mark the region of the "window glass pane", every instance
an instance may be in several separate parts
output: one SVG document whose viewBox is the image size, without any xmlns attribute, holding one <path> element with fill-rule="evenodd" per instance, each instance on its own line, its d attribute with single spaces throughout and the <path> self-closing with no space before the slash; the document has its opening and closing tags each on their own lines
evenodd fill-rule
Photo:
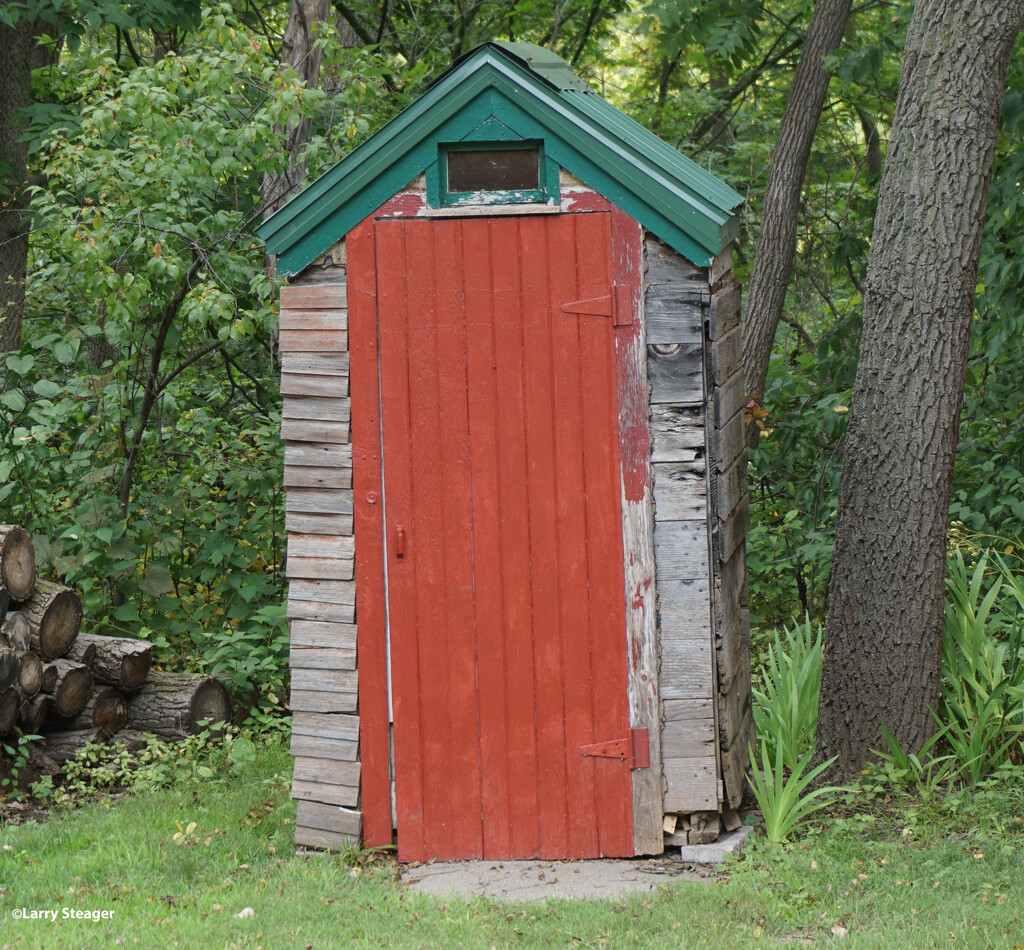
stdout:
<svg viewBox="0 0 1024 950">
<path fill-rule="evenodd" d="M 530 190 L 539 189 L 539 149 L 518 148 L 516 149 L 454 150 L 447 153 L 448 173 L 448 192 L 458 192 Z"/>
</svg>

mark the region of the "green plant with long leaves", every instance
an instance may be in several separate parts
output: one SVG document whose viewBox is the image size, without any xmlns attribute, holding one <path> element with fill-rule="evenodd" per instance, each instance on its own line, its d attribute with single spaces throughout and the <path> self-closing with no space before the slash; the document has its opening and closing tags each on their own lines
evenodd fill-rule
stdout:
<svg viewBox="0 0 1024 950">
<path fill-rule="evenodd" d="M 912 789 L 924 798 L 933 798 L 957 776 L 956 756 L 952 754 L 936 755 L 935 751 L 950 729 L 948 723 L 934 733 L 916 754 L 906 751 L 883 721 L 882 729 L 888 752 L 874 750 L 873 754 L 878 758 L 880 770 L 889 784 L 901 789 Z"/>
<path fill-rule="evenodd" d="M 1024 588 L 1019 577 L 998 554 L 990 557 L 995 563 L 995 576 L 991 577 L 989 553 L 983 553 L 971 570 L 958 550 L 950 560 L 947 583 L 948 596 L 943 643 L 943 672 L 941 702 L 935 719 L 947 729 L 945 740 L 954 756 L 961 779 L 972 786 L 1006 762 L 1020 763 L 1022 755 L 1021 739 L 1024 732 Z M 1011 596 L 1000 599 L 1005 590 Z"/>
<path fill-rule="evenodd" d="M 773 757 L 778 751 L 786 768 L 795 769 L 802 756 L 813 749 L 817 724 L 822 662 L 822 629 L 819 624 L 816 629 L 806 617 L 804 622 L 775 632 L 767 648 L 760 686 L 753 689 L 755 727 L 760 745 Z"/>
<path fill-rule="evenodd" d="M 775 745 L 774 758 L 767 744 L 761 743 L 760 748 L 760 767 L 755 766 L 751 771 L 750 782 L 765 823 L 765 834 L 770 843 L 780 843 L 809 822 L 812 815 L 831 804 L 839 794 L 848 789 L 840 786 L 814 786 L 815 781 L 835 762 L 834 757 L 811 768 L 813 752 L 809 751 L 800 756 L 792 770 L 785 766 L 781 745 Z M 751 751 L 751 761 L 757 761 Z"/>
</svg>

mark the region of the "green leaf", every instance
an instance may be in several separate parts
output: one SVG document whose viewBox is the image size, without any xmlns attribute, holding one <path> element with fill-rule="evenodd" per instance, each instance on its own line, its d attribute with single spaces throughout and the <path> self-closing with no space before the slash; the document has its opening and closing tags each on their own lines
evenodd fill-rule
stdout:
<svg viewBox="0 0 1024 950">
<path fill-rule="evenodd" d="M 0 401 L 8 408 L 18 413 L 25 408 L 27 403 L 22 393 L 19 390 L 14 389 L 4 392 L 0 397 Z"/>
<path fill-rule="evenodd" d="M 140 589 L 146 593 L 155 596 L 171 592 L 174 588 L 171 576 L 167 568 L 161 564 L 151 563 L 147 567 L 139 583 Z"/>
<path fill-rule="evenodd" d="M 6 366 L 14 373 L 18 375 L 23 375 L 29 371 L 35 363 L 35 359 L 32 355 L 16 356 L 13 355 L 6 358 Z"/>
</svg>

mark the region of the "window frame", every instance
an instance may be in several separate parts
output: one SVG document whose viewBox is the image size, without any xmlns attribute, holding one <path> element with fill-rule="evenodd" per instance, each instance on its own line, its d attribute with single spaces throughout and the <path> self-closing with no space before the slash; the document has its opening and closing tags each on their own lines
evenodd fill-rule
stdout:
<svg viewBox="0 0 1024 950">
<path fill-rule="evenodd" d="M 557 165 L 545 155 L 544 142 L 539 140 L 492 140 L 488 141 L 463 141 L 438 144 L 436 193 L 427 196 L 431 206 L 446 209 L 494 205 L 555 204 L 559 197 L 559 170 Z M 505 151 L 514 149 L 535 150 L 538 156 L 538 177 L 539 187 L 535 189 L 452 192 L 448 190 L 448 155 L 452 152 L 477 151 Z"/>
</svg>

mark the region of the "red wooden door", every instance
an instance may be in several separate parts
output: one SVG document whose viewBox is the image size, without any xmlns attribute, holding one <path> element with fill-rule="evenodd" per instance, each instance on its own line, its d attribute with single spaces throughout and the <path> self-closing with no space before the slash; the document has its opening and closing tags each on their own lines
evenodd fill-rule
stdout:
<svg viewBox="0 0 1024 950">
<path fill-rule="evenodd" d="M 630 765 L 621 759 L 580 755 L 580 746 L 628 737 L 629 728 L 614 329 L 612 317 L 563 311 L 563 304 L 612 295 L 610 218 L 608 212 L 512 218 L 378 220 L 375 229 L 384 478 L 385 531 L 399 856 L 403 861 L 428 859 L 622 856 L 634 853 Z"/>
</svg>

